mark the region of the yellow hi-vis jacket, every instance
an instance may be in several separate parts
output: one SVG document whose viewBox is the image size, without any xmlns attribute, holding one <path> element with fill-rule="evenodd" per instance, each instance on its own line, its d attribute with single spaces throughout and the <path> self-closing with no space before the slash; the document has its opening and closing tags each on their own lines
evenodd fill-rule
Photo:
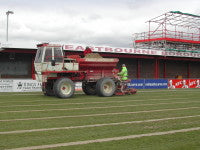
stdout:
<svg viewBox="0 0 200 150">
<path fill-rule="evenodd" d="M 122 69 L 120 73 L 117 74 L 121 76 L 121 80 L 123 80 L 123 81 L 128 79 L 128 71 L 126 67 L 122 67 Z"/>
</svg>

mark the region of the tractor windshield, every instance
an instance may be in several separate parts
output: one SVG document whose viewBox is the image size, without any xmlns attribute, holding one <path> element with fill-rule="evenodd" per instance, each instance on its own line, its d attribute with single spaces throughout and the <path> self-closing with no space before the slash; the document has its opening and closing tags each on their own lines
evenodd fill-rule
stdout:
<svg viewBox="0 0 200 150">
<path fill-rule="evenodd" d="M 40 63 L 42 61 L 42 57 L 44 48 L 43 47 L 39 47 L 37 51 L 35 59 L 35 63 Z"/>
<path fill-rule="evenodd" d="M 48 62 L 52 62 L 50 61 L 55 60 L 55 62 L 63 62 L 63 53 L 61 47 L 39 47 L 37 51 L 35 59 L 35 63 Z"/>
</svg>

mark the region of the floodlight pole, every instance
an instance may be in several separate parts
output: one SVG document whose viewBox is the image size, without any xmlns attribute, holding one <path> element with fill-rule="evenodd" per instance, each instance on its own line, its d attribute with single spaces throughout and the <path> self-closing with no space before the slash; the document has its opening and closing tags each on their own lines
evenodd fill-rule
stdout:
<svg viewBox="0 0 200 150">
<path fill-rule="evenodd" d="M 14 14 L 14 12 L 12 11 L 8 11 L 6 12 L 7 18 L 7 23 L 6 36 L 6 40 L 8 43 L 8 25 L 9 21 L 8 23 L 9 18 L 9 14 Z"/>
</svg>

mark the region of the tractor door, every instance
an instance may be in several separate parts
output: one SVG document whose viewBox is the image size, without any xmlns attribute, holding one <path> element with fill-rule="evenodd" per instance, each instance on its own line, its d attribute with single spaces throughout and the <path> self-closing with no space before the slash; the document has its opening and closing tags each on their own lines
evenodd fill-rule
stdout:
<svg viewBox="0 0 200 150">
<path fill-rule="evenodd" d="M 34 63 L 35 71 L 36 74 L 35 75 L 37 81 L 42 82 L 42 73 L 43 69 L 41 68 L 43 68 L 43 64 L 44 52 L 45 48 L 43 47 L 38 47 L 37 53 L 36 54 Z"/>
<path fill-rule="evenodd" d="M 53 55 L 53 47 L 45 47 L 44 56 L 43 71 L 53 71 L 54 69 L 53 65 L 52 67 Z"/>
<path fill-rule="evenodd" d="M 42 70 L 42 63 L 43 59 L 44 49 L 43 47 L 39 47 L 37 51 L 34 63 L 36 73 L 37 72 L 41 72 Z"/>
<path fill-rule="evenodd" d="M 53 50 L 53 58 L 52 63 L 54 66 L 54 71 L 63 71 L 64 60 L 63 56 L 63 52 L 61 47 L 54 47 Z"/>
</svg>

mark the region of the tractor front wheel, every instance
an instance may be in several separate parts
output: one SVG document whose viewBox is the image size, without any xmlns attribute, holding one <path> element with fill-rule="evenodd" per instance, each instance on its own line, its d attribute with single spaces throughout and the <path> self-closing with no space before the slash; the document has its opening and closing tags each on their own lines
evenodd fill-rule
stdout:
<svg viewBox="0 0 200 150">
<path fill-rule="evenodd" d="M 58 78 L 54 84 L 53 88 L 55 95 L 56 96 L 60 98 L 68 98 L 73 96 L 75 90 L 75 86 L 72 80 L 67 78 L 60 78 L 59 80 Z"/>
<path fill-rule="evenodd" d="M 110 78 L 101 78 L 101 79 L 97 81 L 96 88 L 97 93 L 99 96 L 108 97 L 113 95 L 116 89 L 116 86 L 114 81 Z"/>
</svg>

